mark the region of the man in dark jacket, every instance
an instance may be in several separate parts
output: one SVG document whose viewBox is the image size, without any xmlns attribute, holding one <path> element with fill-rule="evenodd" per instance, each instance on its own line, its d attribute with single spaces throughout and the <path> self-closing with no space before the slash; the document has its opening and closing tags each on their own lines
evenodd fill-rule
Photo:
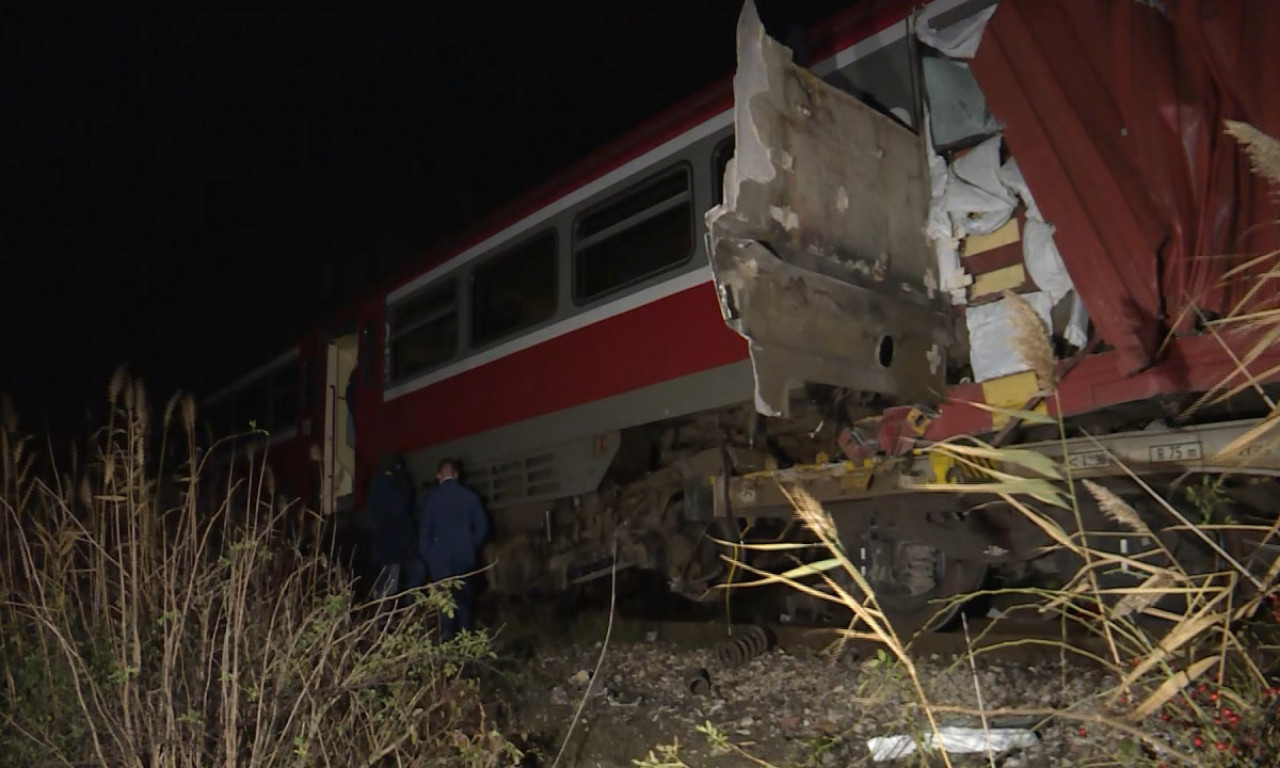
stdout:
<svg viewBox="0 0 1280 768">
<path fill-rule="evenodd" d="M 438 487 L 424 499 L 419 516 L 419 551 L 433 582 L 461 576 L 475 570 L 480 549 L 488 533 L 488 523 L 478 495 L 458 482 L 458 467 L 455 461 L 446 459 L 440 462 L 437 473 Z M 442 639 L 448 641 L 461 629 L 473 629 L 473 586 L 470 578 L 463 578 L 459 589 L 454 592 L 457 606 L 453 617 L 442 616 Z"/>
<path fill-rule="evenodd" d="M 412 483 L 400 457 L 388 454 L 382 458 L 377 473 L 372 481 L 368 501 L 370 516 L 374 566 L 379 573 L 379 591 L 387 597 L 422 585 L 425 577 L 425 569 L 418 556 L 412 511 L 414 493 Z"/>
</svg>

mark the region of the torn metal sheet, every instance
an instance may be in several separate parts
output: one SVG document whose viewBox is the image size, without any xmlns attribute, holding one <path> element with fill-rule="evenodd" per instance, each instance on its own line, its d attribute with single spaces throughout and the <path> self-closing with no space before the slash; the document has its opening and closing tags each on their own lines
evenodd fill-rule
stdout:
<svg viewBox="0 0 1280 768">
<path fill-rule="evenodd" d="M 818 382 L 899 397 L 902 402 L 932 402 L 941 398 L 947 336 L 938 323 L 933 325 L 919 304 L 891 297 L 786 263 L 756 241 L 722 241 L 712 255 L 722 308 L 729 326 L 748 339 L 756 378 L 756 410 L 767 415 L 786 415 L 790 391 L 806 382 Z"/>
<path fill-rule="evenodd" d="M 790 390 L 808 381 L 885 395 L 899 403 L 936 401 L 942 397 L 951 325 L 945 310 L 947 295 L 939 289 L 936 255 L 924 234 L 930 199 L 930 178 L 923 140 L 901 124 L 792 63 L 789 50 L 767 36 L 751 2 L 745 5 L 738 26 L 739 67 L 734 79 L 736 150 L 724 178 L 725 202 L 707 213 L 709 252 L 725 321 L 749 341 L 756 378 L 756 408 L 765 415 L 787 415 Z"/>
</svg>

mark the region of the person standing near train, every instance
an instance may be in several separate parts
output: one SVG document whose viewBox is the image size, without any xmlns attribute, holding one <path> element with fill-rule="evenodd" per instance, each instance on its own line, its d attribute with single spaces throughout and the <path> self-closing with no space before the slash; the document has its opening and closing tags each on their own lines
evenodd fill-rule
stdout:
<svg viewBox="0 0 1280 768">
<path fill-rule="evenodd" d="M 480 552 L 488 533 L 488 522 L 478 495 L 460 483 L 457 462 L 446 458 L 437 466 L 438 487 L 423 499 L 419 516 L 419 551 L 432 582 L 459 577 L 461 584 L 454 592 L 456 608 L 452 617 L 441 615 L 441 640 L 448 641 L 460 631 L 474 629 L 474 584 L 467 574 L 475 570 Z"/>
<path fill-rule="evenodd" d="M 421 586 L 425 576 L 424 569 L 414 543 L 413 486 L 401 456 L 388 453 L 381 458 L 377 474 L 371 484 L 368 504 L 371 529 L 374 566 L 377 572 L 377 592 L 381 597 L 390 598 Z M 383 603 L 383 611 L 390 607 L 390 603 Z"/>
</svg>

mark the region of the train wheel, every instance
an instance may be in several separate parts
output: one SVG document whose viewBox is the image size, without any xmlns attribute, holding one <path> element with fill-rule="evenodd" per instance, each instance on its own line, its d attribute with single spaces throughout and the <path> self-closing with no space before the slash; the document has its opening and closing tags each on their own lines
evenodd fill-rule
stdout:
<svg viewBox="0 0 1280 768">
<path fill-rule="evenodd" d="M 868 573 L 868 578 L 880 605 L 898 636 L 905 640 L 920 632 L 943 631 L 955 620 L 964 604 L 963 597 L 981 589 L 987 574 L 987 566 L 983 563 L 948 558 L 942 551 L 929 545 L 911 542 L 881 542 L 874 555 L 875 565 Z"/>
</svg>

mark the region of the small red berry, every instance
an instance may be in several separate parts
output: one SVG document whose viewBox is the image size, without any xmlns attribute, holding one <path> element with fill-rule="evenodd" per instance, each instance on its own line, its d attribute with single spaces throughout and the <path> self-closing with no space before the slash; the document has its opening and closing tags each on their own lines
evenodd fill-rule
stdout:
<svg viewBox="0 0 1280 768">
<path fill-rule="evenodd" d="M 1225 742 L 1219 741 L 1221 742 L 1217 742 L 1216 747 L 1219 751 L 1226 751 L 1228 748 L 1228 744 Z"/>
<path fill-rule="evenodd" d="M 1203 738 L 1197 735 L 1193 740 L 1193 745 L 1198 748 L 1203 746 L 1204 742 Z"/>
<path fill-rule="evenodd" d="M 1087 735 L 1087 729 L 1083 726 L 1078 729 L 1078 735 L 1082 737 L 1088 736 Z"/>
</svg>

